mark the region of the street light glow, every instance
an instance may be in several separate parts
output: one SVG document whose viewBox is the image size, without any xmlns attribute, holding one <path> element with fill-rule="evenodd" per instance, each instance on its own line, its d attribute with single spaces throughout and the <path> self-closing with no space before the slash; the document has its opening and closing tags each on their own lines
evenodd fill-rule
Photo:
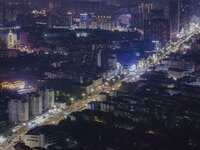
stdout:
<svg viewBox="0 0 200 150">
<path fill-rule="evenodd" d="M 0 136 L 0 144 L 4 143 L 5 142 L 6 138 L 2 136 Z"/>
</svg>

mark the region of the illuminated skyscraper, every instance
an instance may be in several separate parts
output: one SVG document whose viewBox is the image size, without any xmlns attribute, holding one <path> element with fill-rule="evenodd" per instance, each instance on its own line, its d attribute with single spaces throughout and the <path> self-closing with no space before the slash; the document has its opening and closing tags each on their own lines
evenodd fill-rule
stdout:
<svg viewBox="0 0 200 150">
<path fill-rule="evenodd" d="M 79 24 L 80 28 L 84 29 L 88 28 L 88 20 L 89 18 L 87 13 L 81 13 L 80 16 L 80 26 Z"/>
<path fill-rule="evenodd" d="M 15 34 L 10 30 L 10 31 L 7 36 L 7 44 L 8 48 L 14 48 L 14 47 L 17 42 L 17 35 Z"/>
</svg>

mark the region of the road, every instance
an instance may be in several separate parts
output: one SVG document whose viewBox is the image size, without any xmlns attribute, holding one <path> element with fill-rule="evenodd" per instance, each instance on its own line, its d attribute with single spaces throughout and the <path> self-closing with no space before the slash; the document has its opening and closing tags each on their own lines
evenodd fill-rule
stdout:
<svg viewBox="0 0 200 150">
<path fill-rule="evenodd" d="M 138 80 L 142 74 L 144 74 L 147 70 L 148 72 L 151 67 L 154 67 L 160 63 L 160 61 L 164 59 L 171 53 L 178 51 L 181 44 L 185 43 L 187 41 L 194 35 L 199 32 L 199 28 L 195 28 L 184 36 L 177 42 L 173 43 L 171 43 L 160 51 L 153 55 L 156 57 L 151 61 L 150 62 L 150 58 L 153 56 L 149 56 L 146 60 L 143 60 L 143 65 L 136 70 L 133 74 L 127 74 L 125 78 L 117 81 L 111 86 L 106 82 L 102 85 L 96 89 L 94 91 L 92 95 L 84 98 L 84 101 L 73 102 L 73 104 L 69 107 L 61 111 L 61 110 L 57 112 L 51 116 L 48 116 L 46 120 L 39 122 L 41 123 L 36 125 L 58 124 L 60 120 L 64 119 L 66 116 L 66 114 L 70 114 L 72 112 L 80 111 L 84 110 L 89 102 L 96 100 L 98 100 L 98 96 L 100 92 L 108 92 L 111 90 L 117 90 L 120 86 L 122 81 L 129 82 L 133 82 Z M 27 124 L 26 125 L 22 126 L 17 130 L 15 134 L 14 134 L 7 140 L 1 144 L 0 149 L 3 150 L 12 150 L 15 143 L 19 141 L 23 138 L 26 133 L 28 129 Z"/>
</svg>

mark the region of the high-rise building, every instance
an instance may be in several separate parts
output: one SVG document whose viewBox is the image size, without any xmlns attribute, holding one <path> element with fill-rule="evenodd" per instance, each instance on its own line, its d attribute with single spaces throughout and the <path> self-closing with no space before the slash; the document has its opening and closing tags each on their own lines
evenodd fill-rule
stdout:
<svg viewBox="0 0 200 150">
<path fill-rule="evenodd" d="M 21 31 L 23 32 L 19 32 L 18 37 L 18 41 L 19 41 L 21 45 L 23 45 L 27 47 L 30 47 L 31 46 L 31 42 L 29 41 L 31 41 L 30 34 L 27 32 L 25 32 Z"/>
<path fill-rule="evenodd" d="M 97 54 L 97 66 L 102 68 L 103 69 L 108 70 L 112 70 L 117 68 L 117 59 L 116 55 L 111 55 L 107 52 L 104 50 L 99 50 Z"/>
<path fill-rule="evenodd" d="M 4 23 L 10 23 L 14 21 L 16 21 L 19 16 L 23 16 L 25 14 L 27 6 L 26 8 L 26 4 L 28 4 L 24 1 L 18 1 L 14 0 L 16 1 L 5 1 L 4 3 L 3 10 L 4 16 L 3 14 L 4 19 Z"/>
<path fill-rule="evenodd" d="M 120 26 L 125 27 L 125 28 L 130 27 L 131 23 L 131 18 L 132 18 L 131 14 L 124 14 L 120 15 L 118 19 L 119 19 Z"/>
<path fill-rule="evenodd" d="M 34 117 L 39 115 L 42 114 L 42 96 L 36 93 L 34 93 L 30 95 L 29 98 L 29 112 L 31 116 L 35 116 Z"/>
<path fill-rule="evenodd" d="M 105 3 L 106 1 L 106 5 L 113 6 L 117 6 L 118 2 L 117 4 L 117 0 L 106 0 Z"/>
<path fill-rule="evenodd" d="M 145 21 L 144 30 L 144 36 L 145 40 L 157 41 L 158 42 L 162 44 L 164 44 L 170 40 L 170 25 L 169 20 L 163 19 L 150 19 Z"/>
<path fill-rule="evenodd" d="M 110 56 L 108 60 L 108 63 L 109 69 L 113 70 L 117 68 L 117 56 L 114 54 Z"/>
<path fill-rule="evenodd" d="M 138 8 L 139 16 L 140 14 L 139 21 L 143 24 L 145 19 L 147 19 L 148 15 L 153 8 L 154 10 L 154 6 L 153 3 L 141 3 Z"/>
<path fill-rule="evenodd" d="M 97 65 L 98 67 L 102 67 L 102 59 L 101 54 L 102 56 L 101 52 L 102 54 L 102 50 L 99 50 L 97 54 Z"/>
<path fill-rule="evenodd" d="M 19 99 L 11 99 L 8 104 L 8 109 L 9 121 L 16 124 L 21 123 L 28 121 L 29 117 L 29 108 L 28 101 Z"/>
<path fill-rule="evenodd" d="M 2 1 L 0 1 L 0 26 L 3 26 L 4 25 L 5 15 L 5 9 L 4 2 Z"/>
<path fill-rule="evenodd" d="M 163 9 L 152 9 L 148 15 L 148 19 L 164 19 L 165 18 L 164 11 Z"/>
<path fill-rule="evenodd" d="M 195 16 L 199 18 L 200 16 L 200 8 L 199 10 L 200 6 L 200 0 L 191 0 L 190 4 L 191 10 L 191 15 Z"/>
<path fill-rule="evenodd" d="M 43 108 L 44 110 L 49 109 L 54 107 L 55 99 L 55 95 L 53 90 L 49 89 L 45 89 L 44 91 L 43 100 Z"/>
<path fill-rule="evenodd" d="M 179 32 L 180 22 L 180 12 L 179 8 L 180 10 L 179 4 L 179 0 L 169 0 L 169 17 L 170 21 L 171 33 L 175 33 Z"/>
<path fill-rule="evenodd" d="M 109 15 L 105 15 L 100 14 L 92 16 L 89 26 L 90 29 L 96 29 L 107 30 L 111 30 L 115 29 L 116 25 L 115 24 L 115 20 Z M 117 20 L 120 21 L 120 19 Z"/>
<path fill-rule="evenodd" d="M 93 49 L 89 48 L 88 49 L 84 48 L 80 49 L 76 49 L 72 50 L 69 51 L 70 61 L 73 63 L 77 64 L 79 66 L 84 65 L 82 64 L 90 66 L 94 65 L 94 62 L 96 58 L 96 53 Z M 80 33 L 79 37 L 80 36 L 84 36 L 85 35 L 80 35 L 83 34 L 84 34 L 84 32 L 80 32 Z"/>
<path fill-rule="evenodd" d="M 71 29 L 73 22 L 73 17 L 71 12 L 68 12 L 66 16 L 66 24 L 69 29 Z"/>
<path fill-rule="evenodd" d="M 8 48 L 14 48 L 14 47 L 17 42 L 17 35 L 15 34 L 10 30 L 10 31 L 7 36 L 7 44 Z"/>
<path fill-rule="evenodd" d="M 6 44 L 0 37 L 0 50 L 6 50 Z"/>
<path fill-rule="evenodd" d="M 183 28 L 187 30 L 188 28 L 189 30 L 190 18 L 191 17 L 190 10 L 190 0 L 169 0 L 169 16 L 171 29 L 171 33 L 176 33 L 183 29 Z"/>
<path fill-rule="evenodd" d="M 150 13 L 150 12 L 154 7 L 153 3 L 141 3 L 139 6 L 139 13 L 144 14 L 146 14 Z"/>
<path fill-rule="evenodd" d="M 189 29 L 190 19 L 190 0 L 180 0 L 180 5 L 179 3 L 180 7 L 179 5 L 180 9 L 179 7 L 180 11 L 180 28 Z"/>
<path fill-rule="evenodd" d="M 79 27 L 83 29 L 89 28 L 88 27 L 88 22 L 89 18 L 87 13 L 81 13 L 80 16 L 80 23 Z"/>
<path fill-rule="evenodd" d="M 54 27 L 53 14 L 52 13 L 54 12 L 50 11 L 47 13 L 48 20 L 47 21 L 47 27 L 51 29 L 52 28 Z"/>
<path fill-rule="evenodd" d="M 92 21 L 90 25 L 89 26 L 90 29 L 98 29 L 98 22 L 96 21 Z"/>
</svg>

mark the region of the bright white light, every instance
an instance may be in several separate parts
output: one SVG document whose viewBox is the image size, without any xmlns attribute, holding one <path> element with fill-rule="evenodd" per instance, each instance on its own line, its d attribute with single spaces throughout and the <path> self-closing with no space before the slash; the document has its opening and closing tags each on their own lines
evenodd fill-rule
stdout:
<svg viewBox="0 0 200 150">
<path fill-rule="evenodd" d="M 121 65 L 118 61 L 117 63 L 117 67 L 118 69 L 122 66 Z"/>
<path fill-rule="evenodd" d="M 19 87 L 20 89 L 24 89 L 25 87 L 25 85 L 20 85 Z"/>
<path fill-rule="evenodd" d="M 174 80 L 177 81 L 177 78 L 173 77 Z"/>
<path fill-rule="evenodd" d="M 0 136 L 0 142 L 1 144 L 7 139 L 2 136 Z"/>
<path fill-rule="evenodd" d="M 136 69 L 136 64 L 134 64 L 129 67 L 129 71 L 135 71 Z"/>
<path fill-rule="evenodd" d="M 20 29 L 22 27 L 18 26 L 15 26 L 15 29 Z"/>
<path fill-rule="evenodd" d="M 159 43 L 159 41 L 151 41 L 154 43 Z"/>
</svg>

